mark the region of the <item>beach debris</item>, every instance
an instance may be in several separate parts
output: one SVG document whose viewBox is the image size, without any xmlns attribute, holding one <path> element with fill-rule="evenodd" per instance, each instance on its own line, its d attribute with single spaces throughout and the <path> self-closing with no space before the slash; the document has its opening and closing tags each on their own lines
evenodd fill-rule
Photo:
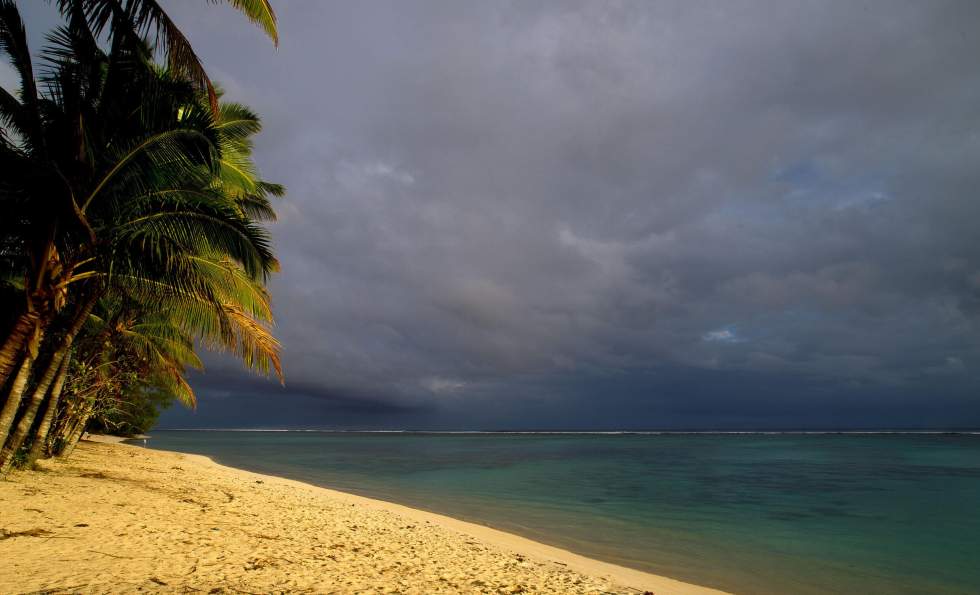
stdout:
<svg viewBox="0 0 980 595">
<path fill-rule="evenodd" d="M 86 478 L 103 479 L 109 479 L 111 477 L 102 472 L 86 472 L 81 474 L 78 476 Z"/>
<path fill-rule="evenodd" d="M 272 540 L 279 540 L 281 537 L 272 536 L 267 534 L 261 533 L 248 533 L 251 537 L 259 539 Z"/>
<path fill-rule="evenodd" d="M 135 556 L 137 557 L 130 556 L 118 555 L 100 551 L 99 550 L 89 549 L 89 552 L 95 553 L 113 558 L 120 559 L 149 559 L 153 556 Z"/>
<path fill-rule="evenodd" d="M 37 528 L 20 531 L 8 531 L 4 529 L 0 529 L 0 540 L 3 540 L 18 537 L 42 537 L 51 534 L 51 532 L 45 529 Z"/>
</svg>

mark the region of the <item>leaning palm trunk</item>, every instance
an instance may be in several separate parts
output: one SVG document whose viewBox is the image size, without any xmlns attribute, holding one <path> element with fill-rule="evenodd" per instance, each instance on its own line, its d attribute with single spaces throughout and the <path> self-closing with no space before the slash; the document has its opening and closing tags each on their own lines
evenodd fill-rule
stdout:
<svg viewBox="0 0 980 595">
<path fill-rule="evenodd" d="M 5 386 L 10 376 L 16 368 L 19 360 L 19 356 L 26 346 L 38 327 L 40 315 L 37 311 L 27 311 L 20 315 L 9 333 L 0 350 L 0 387 Z"/>
<path fill-rule="evenodd" d="M 55 414 L 55 420 L 47 438 L 46 451 L 52 455 L 56 455 L 60 453 L 69 429 L 72 425 L 76 415 L 76 411 L 79 409 L 81 398 L 76 394 L 69 394 L 67 398 L 63 399 L 58 411 Z"/>
<path fill-rule="evenodd" d="M 6 398 L 3 408 L 0 411 L 0 444 L 6 443 L 11 428 L 21 403 L 22 396 L 32 369 L 34 360 L 30 353 L 26 353 L 23 358 L 17 374 L 14 379 Z"/>
<path fill-rule="evenodd" d="M 44 374 L 37 384 L 27 401 L 26 407 L 14 429 L 10 434 L 4 446 L 0 451 L 0 476 L 5 475 L 13 465 L 15 455 L 23 444 L 32 427 L 38 411 L 48 393 L 49 389 L 67 357 L 67 351 L 60 349 L 53 356 L 46 369 Z"/>
<path fill-rule="evenodd" d="M 94 408 L 95 398 L 93 394 L 81 395 L 76 393 L 66 402 L 60 417 L 57 421 L 55 429 L 50 433 L 48 440 L 48 451 L 55 456 L 64 456 L 69 440 L 79 426 L 83 429 Z"/>
<path fill-rule="evenodd" d="M 30 327 L 24 333 L 23 341 L 16 346 L 18 340 L 13 333 L 4 344 L 3 348 L 14 352 L 21 347 L 25 348 L 17 374 L 12 381 L 4 398 L 4 404 L 0 414 L 0 445 L 5 444 L 17 413 L 20 407 L 23 395 L 33 370 L 33 365 L 37 356 L 37 349 L 45 335 L 46 325 L 39 313 L 33 311 L 21 317 L 15 327 L 14 331 L 22 330 L 24 326 Z M 21 324 L 25 317 L 29 324 Z M 5 386 L 0 382 L 0 388 Z"/>
<path fill-rule="evenodd" d="M 45 412 L 38 427 L 26 461 L 26 466 L 29 467 L 42 456 L 49 456 L 46 451 L 48 437 L 55 417 L 70 361 L 72 355 L 68 354 L 63 360 L 49 398 L 46 402 Z"/>
<path fill-rule="evenodd" d="M 81 437 L 94 410 L 94 399 L 85 405 L 85 407 L 75 422 L 70 434 L 65 439 L 61 448 L 61 452 L 57 455 L 61 457 L 66 457 L 70 456 Z"/>
<path fill-rule="evenodd" d="M 53 320 L 54 315 L 63 303 L 67 292 L 62 285 L 65 270 L 53 244 L 53 227 L 44 250 L 37 281 L 32 283 L 33 291 L 28 295 L 26 308 L 18 317 L 0 348 L 0 387 L 4 387 L 17 363 L 19 354 L 26 351 L 32 360 L 36 359 L 46 330 Z"/>
<path fill-rule="evenodd" d="M 85 297 L 70 325 L 53 354 L 45 370 L 27 401 L 27 405 L 13 432 L 9 434 L 0 453 L 0 476 L 6 474 L 12 466 L 15 455 L 23 444 L 34 422 L 38 411 L 70 350 L 75 337 L 81 329 L 88 317 L 97 299 L 94 294 Z"/>
</svg>

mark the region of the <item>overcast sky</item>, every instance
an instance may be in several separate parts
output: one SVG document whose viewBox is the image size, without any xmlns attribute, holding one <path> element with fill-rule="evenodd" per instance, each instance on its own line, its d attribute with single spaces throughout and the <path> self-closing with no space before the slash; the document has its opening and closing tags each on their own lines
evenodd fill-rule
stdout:
<svg viewBox="0 0 980 595">
<path fill-rule="evenodd" d="M 240 371 L 233 361 L 211 357 L 207 374 L 192 379 L 201 399 L 198 412 L 172 411 L 163 426 L 300 426 L 386 428 L 601 428 L 944 427 L 980 425 L 980 241 L 980 3 L 939 1 L 539 2 L 334 2 L 279 0 L 280 49 L 229 8 L 182 0 L 165 3 L 229 98 L 252 105 L 265 121 L 256 156 L 264 176 L 289 188 L 272 235 L 284 270 L 271 284 L 287 380 L 285 388 Z M 43 6 L 26 7 L 34 40 L 50 22 Z"/>
</svg>

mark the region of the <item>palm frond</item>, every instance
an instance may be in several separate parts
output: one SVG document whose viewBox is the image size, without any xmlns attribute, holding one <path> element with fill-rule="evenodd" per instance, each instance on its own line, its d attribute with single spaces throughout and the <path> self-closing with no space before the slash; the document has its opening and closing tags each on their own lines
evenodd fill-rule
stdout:
<svg viewBox="0 0 980 595">
<path fill-rule="evenodd" d="M 278 378 L 283 382 L 283 373 L 279 355 L 280 343 L 272 334 L 270 330 L 245 313 L 241 308 L 233 304 L 224 304 L 225 313 L 233 323 L 233 330 L 235 338 L 235 343 L 232 347 L 234 351 L 242 360 L 246 367 L 259 370 L 266 374 L 270 374 L 270 367 L 274 370 Z"/>
<path fill-rule="evenodd" d="M 130 164 L 147 168 L 175 163 L 185 165 L 190 169 L 199 161 L 210 162 L 212 146 L 209 139 L 197 129 L 181 128 L 158 133 L 144 139 L 138 144 L 123 152 L 108 171 L 102 177 L 91 192 L 81 204 L 81 209 L 85 211 L 102 189 Z M 146 159 L 140 160 L 140 156 Z"/>
<path fill-rule="evenodd" d="M 20 79 L 20 101 L 25 110 L 21 118 L 24 128 L 20 131 L 25 141 L 36 151 L 43 152 L 44 148 L 38 109 L 38 95 L 25 28 L 16 5 L 12 0 L 0 0 L 0 50 L 8 55 Z"/>
<path fill-rule="evenodd" d="M 272 8 L 271 3 L 267 0 L 229 0 L 229 3 L 247 16 L 251 22 L 261 27 L 277 47 L 279 42 L 277 26 L 277 18 Z M 221 0 L 210 0 L 213 2 L 218 2 Z"/>
</svg>

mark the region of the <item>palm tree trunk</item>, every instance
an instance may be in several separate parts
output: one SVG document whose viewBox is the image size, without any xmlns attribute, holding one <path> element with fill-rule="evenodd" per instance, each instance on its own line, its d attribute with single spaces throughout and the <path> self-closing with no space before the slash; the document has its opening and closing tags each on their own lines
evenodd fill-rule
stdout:
<svg viewBox="0 0 980 595">
<path fill-rule="evenodd" d="M 0 476 L 4 475 L 9 471 L 13 464 L 15 454 L 19 450 L 33 425 L 37 412 L 48 393 L 48 389 L 53 382 L 66 356 L 66 352 L 59 349 L 52 357 L 43 375 L 27 400 L 27 405 L 13 431 L 9 435 L 7 440 L 0 452 Z"/>
<path fill-rule="evenodd" d="M 47 451 L 53 456 L 58 456 L 62 453 L 67 438 L 72 432 L 76 422 L 92 397 L 90 394 L 86 396 L 76 393 L 71 393 L 62 400 L 60 411 L 55 414 L 55 421 L 47 439 Z"/>
<path fill-rule="evenodd" d="M 18 354 L 25 348 L 32 361 L 38 357 L 38 352 L 46 330 L 53 320 L 54 316 L 53 304 L 49 293 L 41 290 L 52 288 L 44 286 L 43 281 L 51 281 L 49 274 L 52 267 L 58 263 L 57 251 L 54 242 L 57 226 L 55 222 L 48 226 L 43 245 L 30 260 L 34 270 L 26 286 L 27 298 L 25 310 L 18 318 L 0 349 L 0 388 L 4 387 L 16 363 Z"/>
<path fill-rule="evenodd" d="M 32 369 L 34 360 L 30 353 L 26 353 L 21 362 L 20 368 L 12 383 L 2 410 L 0 410 L 0 444 L 6 443 L 10 430 L 12 426 L 21 402 L 22 396 Z"/>
<path fill-rule="evenodd" d="M 9 472 L 14 462 L 14 456 L 23 444 L 33 425 L 37 414 L 48 393 L 49 388 L 55 380 L 68 356 L 67 349 L 60 348 L 52 357 L 43 375 L 27 400 L 27 405 L 6 443 L 0 451 L 0 477 Z M 70 348 L 71 341 L 67 340 L 68 348 Z"/>
<path fill-rule="evenodd" d="M 74 394 L 69 394 L 66 398 L 61 401 L 60 411 L 55 413 L 55 419 L 49 432 L 45 449 L 50 455 L 54 455 L 58 454 L 69 424 L 77 408 L 80 397 Z"/>
<path fill-rule="evenodd" d="M 26 461 L 28 467 L 43 456 L 47 457 L 46 447 L 48 438 L 56 413 L 72 354 L 68 354 L 63 360 L 49 398 L 46 403 L 46 409 L 37 430 Z"/>
<path fill-rule="evenodd" d="M 86 411 L 91 407 L 95 397 L 90 396 L 84 397 L 77 394 L 66 402 L 60 417 L 57 421 L 54 430 L 49 438 L 48 450 L 54 456 L 61 456 L 65 451 L 68 439 L 73 433 L 80 419 L 86 415 Z"/>
<path fill-rule="evenodd" d="M 19 316 L 0 349 L 0 387 L 4 387 L 10 376 L 16 368 L 20 354 L 27 343 L 30 336 L 36 329 L 40 316 L 37 311 L 26 311 Z"/>
<path fill-rule="evenodd" d="M 81 437 L 94 409 L 94 401 L 87 404 L 81 415 L 77 419 L 71 432 L 63 443 L 62 450 L 59 454 L 60 457 L 66 457 L 70 456 Z"/>
<path fill-rule="evenodd" d="M 10 469 L 13 463 L 14 456 L 23 444 L 33 424 L 40 406 L 60 369 L 63 361 L 68 355 L 75 337 L 82 328 L 97 300 L 97 296 L 93 293 L 85 297 L 75 314 L 68 329 L 61 340 L 27 402 L 27 406 L 12 433 L 10 433 L 0 453 L 0 476 L 5 475 Z"/>
</svg>

